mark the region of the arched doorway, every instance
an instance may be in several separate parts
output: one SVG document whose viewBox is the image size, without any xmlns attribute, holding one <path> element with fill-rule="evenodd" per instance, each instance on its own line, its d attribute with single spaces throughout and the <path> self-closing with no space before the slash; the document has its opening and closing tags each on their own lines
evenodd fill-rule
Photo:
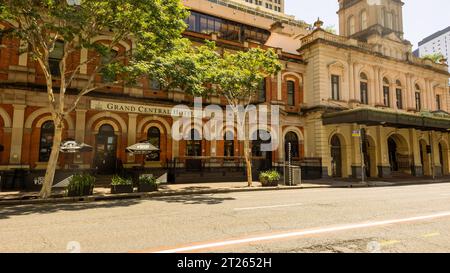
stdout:
<svg viewBox="0 0 450 273">
<path fill-rule="evenodd" d="M 299 160 L 300 156 L 299 141 L 299 139 L 296 133 L 292 132 L 288 132 L 285 136 L 285 142 L 284 140 L 285 146 L 285 160 L 288 161 L 289 159 L 289 146 L 290 148 L 290 153 L 292 161 Z"/>
<path fill-rule="evenodd" d="M 114 132 L 114 127 L 108 124 L 105 124 L 100 127 L 97 135 L 96 135 L 95 158 L 94 163 L 97 170 L 99 174 L 113 174 L 116 172 L 117 154 L 117 138 Z"/>
<path fill-rule="evenodd" d="M 254 163 L 257 167 L 259 171 L 268 170 L 272 168 L 272 151 L 265 149 L 266 145 L 271 143 L 271 135 L 268 131 L 264 130 L 258 130 L 253 133 L 252 138 L 252 155 L 254 159 Z"/>
<path fill-rule="evenodd" d="M 342 170 L 343 166 L 342 161 L 342 147 L 341 142 L 338 136 L 334 135 L 331 140 L 331 163 L 332 177 L 343 177 L 343 173 Z"/>
<path fill-rule="evenodd" d="M 439 145 L 439 157 L 441 168 L 441 174 L 444 176 L 449 175 L 449 166 L 448 147 L 446 143 L 444 142 L 440 142 Z"/>
<path fill-rule="evenodd" d="M 394 173 L 411 174 L 412 166 L 411 161 L 411 157 L 408 144 L 406 140 L 402 135 L 395 133 L 390 136 L 387 140 L 388 158 L 390 166 L 390 170 L 391 174 Z"/>
<path fill-rule="evenodd" d="M 431 166 L 430 147 L 425 140 L 421 139 L 419 143 L 420 149 L 420 156 L 423 173 L 424 176 L 430 176 L 432 175 L 431 170 Z"/>
<path fill-rule="evenodd" d="M 154 146 L 159 149 L 161 148 L 161 134 L 160 129 L 154 126 L 150 128 L 149 129 L 147 133 L 147 140 Z M 161 160 L 161 150 L 157 150 L 159 151 L 153 151 L 146 156 L 146 161 L 151 161 L 155 162 Z"/>
<path fill-rule="evenodd" d="M 376 149 L 375 142 L 371 137 L 366 134 L 366 138 L 363 144 L 363 150 L 365 169 L 366 177 L 370 178 L 373 177 L 377 177 L 378 173 L 378 171 L 376 162 Z"/>
<path fill-rule="evenodd" d="M 397 153 L 397 145 L 395 141 L 391 136 L 388 140 L 388 147 L 389 161 L 391 169 L 391 172 L 397 172 L 399 171 L 399 167 Z"/>
</svg>

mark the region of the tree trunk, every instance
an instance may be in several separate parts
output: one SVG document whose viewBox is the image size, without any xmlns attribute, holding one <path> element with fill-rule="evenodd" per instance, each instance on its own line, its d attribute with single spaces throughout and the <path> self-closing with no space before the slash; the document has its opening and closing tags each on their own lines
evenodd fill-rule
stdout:
<svg viewBox="0 0 450 273">
<path fill-rule="evenodd" d="M 62 140 L 63 121 L 61 117 L 55 117 L 54 120 L 55 131 L 53 141 L 52 149 L 48 163 L 44 181 L 39 196 L 44 199 L 49 198 L 51 195 L 54 178 L 59 156 L 59 151 Z"/>
<path fill-rule="evenodd" d="M 244 156 L 246 164 L 247 175 L 248 187 L 252 187 L 252 181 L 253 183 L 252 176 L 252 167 L 249 149 L 250 151 L 249 139 L 246 137 L 244 141 Z"/>
</svg>

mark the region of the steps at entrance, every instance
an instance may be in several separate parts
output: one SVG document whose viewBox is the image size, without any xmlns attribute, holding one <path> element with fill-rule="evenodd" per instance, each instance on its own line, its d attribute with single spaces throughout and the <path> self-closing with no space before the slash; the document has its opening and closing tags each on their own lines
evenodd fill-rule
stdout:
<svg viewBox="0 0 450 273">
<path fill-rule="evenodd" d="M 242 172 L 222 172 L 217 172 L 209 173 L 193 172 L 181 173 L 177 174 L 175 179 L 176 183 L 193 183 L 216 182 L 243 182 L 247 180 L 246 175 Z"/>
<path fill-rule="evenodd" d="M 114 176 L 112 175 L 96 175 L 96 179 L 95 186 L 98 187 L 110 187 L 112 177 Z"/>
<path fill-rule="evenodd" d="M 413 177 L 412 175 L 407 173 L 401 172 L 392 172 L 391 174 L 391 178 L 396 179 L 405 179 Z"/>
</svg>

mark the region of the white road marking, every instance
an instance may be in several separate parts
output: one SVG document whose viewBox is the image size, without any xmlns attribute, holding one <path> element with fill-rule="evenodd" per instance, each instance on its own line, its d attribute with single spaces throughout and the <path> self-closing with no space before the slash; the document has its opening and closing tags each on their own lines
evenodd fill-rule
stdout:
<svg viewBox="0 0 450 273">
<path fill-rule="evenodd" d="M 233 209 L 237 211 L 254 210 L 263 209 L 278 208 L 289 207 L 300 206 L 304 204 L 299 203 L 295 203 L 293 204 L 285 204 L 281 205 L 263 206 L 255 207 L 237 208 Z"/>
<path fill-rule="evenodd" d="M 159 251 L 156 253 L 173 253 L 186 252 L 221 247 L 250 243 L 284 239 L 294 237 L 300 237 L 309 235 L 313 235 L 357 229 L 369 228 L 393 224 L 397 224 L 417 221 L 421 221 L 439 218 L 450 217 L 450 211 L 439 213 L 423 216 L 418 216 L 414 217 L 379 221 L 362 223 L 350 224 L 339 226 L 335 226 L 329 227 L 295 231 L 284 233 L 255 237 L 251 237 L 240 239 L 227 240 L 223 241 L 194 245 Z"/>
</svg>

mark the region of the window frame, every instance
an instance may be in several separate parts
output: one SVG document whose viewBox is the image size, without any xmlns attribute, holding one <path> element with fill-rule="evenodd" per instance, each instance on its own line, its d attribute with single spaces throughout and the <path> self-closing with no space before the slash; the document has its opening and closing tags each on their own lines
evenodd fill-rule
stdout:
<svg viewBox="0 0 450 273">
<path fill-rule="evenodd" d="M 287 80 L 286 84 L 287 88 L 287 104 L 290 106 L 295 106 L 296 104 L 296 100 L 295 102 L 296 97 L 295 94 L 296 88 L 296 84 L 294 80 Z"/>
</svg>

